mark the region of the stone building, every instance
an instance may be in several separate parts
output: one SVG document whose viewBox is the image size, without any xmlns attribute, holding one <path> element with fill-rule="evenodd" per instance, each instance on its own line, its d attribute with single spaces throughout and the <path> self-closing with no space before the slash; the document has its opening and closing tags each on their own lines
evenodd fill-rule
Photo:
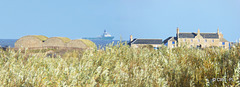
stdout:
<svg viewBox="0 0 240 87">
<path fill-rule="evenodd" d="M 155 48 L 156 50 L 157 48 L 162 46 L 162 39 L 136 39 L 138 38 L 134 39 L 132 38 L 132 34 L 130 37 L 130 42 L 128 43 L 131 47 L 136 48 L 142 47 L 145 46 L 150 46 Z"/>
<path fill-rule="evenodd" d="M 228 48 L 230 47 L 230 43 L 225 39 L 223 38 L 223 34 L 219 32 L 219 28 L 217 31 L 217 33 L 200 33 L 200 32 L 199 28 L 197 33 L 191 32 L 179 32 L 179 28 L 177 28 L 177 30 L 176 37 L 170 37 L 165 40 L 164 39 L 164 44 L 168 47 L 170 48 L 179 47 L 184 45 L 191 48 L 199 48 L 216 47 Z"/>
<path fill-rule="evenodd" d="M 175 37 L 169 37 L 163 41 L 164 45 L 168 47 L 168 48 L 172 48 L 177 47 L 177 38 Z"/>
</svg>

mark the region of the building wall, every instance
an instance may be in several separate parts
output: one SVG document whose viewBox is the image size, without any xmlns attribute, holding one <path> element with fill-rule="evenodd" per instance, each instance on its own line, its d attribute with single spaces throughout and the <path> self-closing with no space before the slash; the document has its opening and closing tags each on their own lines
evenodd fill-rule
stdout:
<svg viewBox="0 0 240 87">
<path fill-rule="evenodd" d="M 191 48 L 192 47 L 196 47 L 200 45 L 201 45 L 201 48 L 214 47 L 221 47 L 226 49 L 229 48 L 229 44 L 231 43 L 227 42 L 222 43 L 224 42 L 222 42 L 218 39 L 211 39 L 197 38 L 178 38 L 178 47 L 185 45 L 186 45 L 186 46 Z"/>
<path fill-rule="evenodd" d="M 178 38 L 178 47 L 181 46 L 186 45 L 188 47 L 196 47 L 201 45 L 202 49 L 203 48 L 214 46 L 217 46 L 217 48 L 220 44 L 219 39 L 211 39 L 197 38 Z"/>
<path fill-rule="evenodd" d="M 163 45 L 161 44 L 131 44 L 131 47 L 136 48 L 143 47 L 145 45 L 152 45 L 154 47 L 161 47 Z"/>
<path fill-rule="evenodd" d="M 227 49 L 230 47 L 230 42 L 219 42 L 219 47 L 221 47 Z"/>
<path fill-rule="evenodd" d="M 169 48 L 173 48 L 177 47 L 177 41 L 173 41 L 169 40 L 167 43 L 167 47 Z"/>
</svg>

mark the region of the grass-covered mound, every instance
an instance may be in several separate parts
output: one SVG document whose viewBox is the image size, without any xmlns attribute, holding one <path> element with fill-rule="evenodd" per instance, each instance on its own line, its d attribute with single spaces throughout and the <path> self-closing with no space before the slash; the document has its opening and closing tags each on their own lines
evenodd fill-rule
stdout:
<svg viewBox="0 0 240 87">
<path fill-rule="evenodd" d="M 83 42 L 83 43 L 87 45 L 88 48 L 97 48 L 96 44 L 93 42 L 89 40 L 85 39 L 77 39 L 79 40 Z"/>
<path fill-rule="evenodd" d="M 30 35 L 22 37 L 15 42 L 15 48 L 42 48 L 43 44 L 43 42 L 47 40 L 48 38 L 48 37 L 41 35 Z"/>
<path fill-rule="evenodd" d="M 115 46 L 110 45 L 103 50 L 87 50 L 80 56 L 73 56 L 53 58 L 46 57 L 46 53 L 33 54 L 29 55 L 27 50 L 23 52 L 21 51 L 0 51 L 0 84 L 3 86 L 80 86 L 84 87 L 95 86 L 111 86 L 109 87 L 118 86 L 157 86 L 161 87 L 165 86 L 174 87 L 183 87 L 194 86 L 198 87 L 207 86 L 239 86 L 240 76 L 239 77 L 240 63 L 239 61 L 240 57 L 240 47 L 238 47 L 228 50 L 218 48 L 210 49 L 190 49 L 182 47 L 171 49 L 164 47 L 158 50 L 156 50 L 145 48 L 133 49 L 126 45 L 119 44 Z M 233 78 L 234 81 L 212 81 L 213 78 Z"/>
<path fill-rule="evenodd" d="M 95 49 L 98 47 L 95 45 L 96 44 L 91 41 L 86 39 L 75 39 L 77 40 L 73 40 L 67 43 L 67 47 L 73 48 L 77 48 L 88 49 Z"/>
</svg>

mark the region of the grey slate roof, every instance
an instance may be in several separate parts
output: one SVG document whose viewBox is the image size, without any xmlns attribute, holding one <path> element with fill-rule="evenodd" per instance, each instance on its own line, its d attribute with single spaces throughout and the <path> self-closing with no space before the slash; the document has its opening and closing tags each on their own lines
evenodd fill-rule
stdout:
<svg viewBox="0 0 240 87">
<path fill-rule="evenodd" d="M 193 38 L 198 34 L 193 33 L 179 33 L 179 38 Z"/>
<path fill-rule="evenodd" d="M 216 33 L 200 33 L 200 35 L 204 38 L 219 38 L 219 35 Z"/>
<path fill-rule="evenodd" d="M 200 35 L 204 38 L 217 38 L 215 39 L 219 38 L 219 35 L 216 33 L 200 33 Z M 196 33 L 179 33 L 179 38 L 196 38 L 194 37 L 198 34 Z"/>
<path fill-rule="evenodd" d="M 130 43 L 133 44 L 162 44 L 162 39 L 135 39 Z"/>
</svg>

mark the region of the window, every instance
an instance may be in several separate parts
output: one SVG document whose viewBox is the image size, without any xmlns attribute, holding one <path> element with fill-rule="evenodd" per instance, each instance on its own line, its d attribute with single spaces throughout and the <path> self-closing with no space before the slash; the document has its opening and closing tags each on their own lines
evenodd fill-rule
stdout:
<svg viewBox="0 0 240 87">
<path fill-rule="evenodd" d="M 225 45 L 225 42 L 222 42 L 222 45 Z"/>
<path fill-rule="evenodd" d="M 186 42 L 186 39 L 182 40 L 185 42 Z"/>
<path fill-rule="evenodd" d="M 163 45 L 168 46 L 168 42 Z"/>
<path fill-rule="evenodd" d="M 172 41 L 172 44 L 175 44 L 175 41 Z"/>
<path fill-rule="evenodd" d="M 172 49 L 173 48 L 176 46 L 172 45 Z"/>
<path fill-rule="evenodd" d="M 193 42 L 193 39 L 191 39 L 191 42 Z"/>
<path fill-rule="evenodd" d="M 200 39 L 198 39 L 198 42 L 200 42 Z"/>
<path fill-rule="evenodd" d="M 214 42 L 214 40 L 211 41 Z"/>
<path fill-rule="evenodd" d="M 204 41 L 207 42 L 207 40 Z"/>
</svg>

